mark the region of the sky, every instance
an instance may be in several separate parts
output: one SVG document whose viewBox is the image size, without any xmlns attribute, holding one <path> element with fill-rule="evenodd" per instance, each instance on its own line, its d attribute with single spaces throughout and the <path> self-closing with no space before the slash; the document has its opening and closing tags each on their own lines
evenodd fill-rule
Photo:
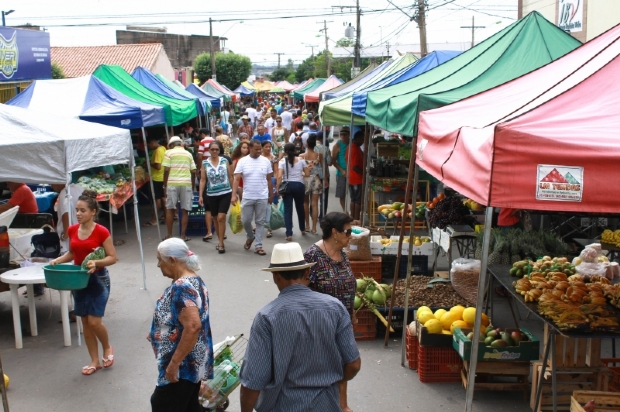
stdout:
<svg viewBox="0 0 620 412">
<path fill-rule="evenodd" d="M 277 53 L 284 53 L 281 57 L 283 63 L 292 58 L 296 64 L 310 56 L 313 45 L 315 54 L 326 47 L 322 21 L 327 20 L 328 46 L 333 49 L 337 40 L 343 37 L 346 25 L 355 25 L 354 0 L 313 0 L 311 5 L 293 6 L 293 2 L 262 3 L 248 0 L 238 0 L 234 3 L 209 1 L 170 3 L 162 1 L 128 0 L 6 0 L 2 2 L 3 11 L 16 10 L 6 17 L 6 25 L 30 24 L 43 26 L 50 34 L 51 46 L 87 46 L 116 44 L 115 31 L 133 25 L 167 28 L 169 33 L 209 35 L 209 16 L 213 19 L 213 34 L 228 38 L 225 47 L 233 52 L 249 56 L 253 63 L 261 65 L 277 64 Z M 474 15 L 476 26 L 485 26 L 475 30 L 475 41 L 479 42 L 514 22 L 517 17 L 517 0 L 427 0 L 427 43 L 470 43 L 472 30 L 460 26 L 470 26 Z M 362 11 L 361 24 L 361 43 L 363 47 L 390 44 L 391 49 L 401 45 L 419 44 L 419 32 L 416 22 L 410 20 L 416 0 L 393 0 L 391 5 L 387 0 L 359 0 Z M 556 0 L 537 0 L 547 4 Z"/>
</svg>

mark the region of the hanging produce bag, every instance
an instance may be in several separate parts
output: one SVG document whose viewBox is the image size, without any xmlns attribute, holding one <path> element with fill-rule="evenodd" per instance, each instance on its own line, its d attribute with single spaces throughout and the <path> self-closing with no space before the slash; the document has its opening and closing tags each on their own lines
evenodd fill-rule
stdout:
<svg viewBox="0 0 620 412">
<path fill-rule="evenodd" d="M 231 207 L 230 212 L 229 218 L 228 222 L 232 232 L 235 234 L 240 233 L 243 229 L 242 217 L 241 212 L 241 206 L 239 200 L 236 204 Z"/>
<path fill-rule="evenodd" d="M 370 246 L 370 231 L 362 227 L 353 226 L 350 240 L 348 245 L 345 249 L 345 253 L 350 261 L 368 261 L 372 260 L 372 254 Z"/>
<path fill-rule="evenodd" d="M 277 206 L 273 204 L 271 206 L 270 204 L 271 210 L 271 215 L 269 224 L 267 225 L 269 230 L 276 230 L 281 228 L 285 226 L 284 217 L 278 206 Z"/>
</svg>

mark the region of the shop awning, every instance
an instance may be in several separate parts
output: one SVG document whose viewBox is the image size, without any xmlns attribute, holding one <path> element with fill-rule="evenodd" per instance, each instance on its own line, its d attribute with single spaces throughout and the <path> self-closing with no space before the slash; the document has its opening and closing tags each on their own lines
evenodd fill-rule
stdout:
<svg viewBox="0 0 620 412">
<path fill-rule="evenodd" d="M 620 26 L 617 26 L 562 58 L 529 74 L 486 92 L 446 107 L 421 113 L 420 123 L 418 163 L 426 170 L 454 189 L 482 204 L 498 207 L 535 210 L 556 210 L 578 212 L 619 213 L 612 187 L 620 178 L 620 169 L 614 166 L 620 157 L 620 147 L 617 132 L 620 128 L 620 84 L 616 79 L 620 69 Z"/>
<path fill-rule="evenodd" d="M 224 102 L 228 102 L 232 101 L 232 96 L 219 87 L 219 84 L 210 79 L 199 87 L 203 90 L 209 95 L 218 97 L 223 99 Z"/>
<path fill-rule="evenodd" d="M 203 104 L 194 96 L 190 94 L 189 97 L 173 89 L 166 85 L 152 73 L 149 70 L 142 67 L 137 67 L 131 75 L 133 78 L 145 87 L 159 94 L 172 98 L 180 100 L 188 100 L 193 102 L 196 104 L 197 110 L 199 115 L 203 115 L 205 111 Z"/>
<path fill-rule="evenodd" d="M 263 92 L 268 91 L 274 87 L 273 83 L 266 81 L 255 81 L 254 84 L 254 88 L 259 92 Z"/>
<path fill-rule="evenodd" d="M 281 80 L 283 81 L 277 83 L 276 86 L 276 87 L 284 89 L 287 93 L 294 89 L 296 86 L 292 84 L 285 80 Z"/>
<path fill-rule="evenodd" d="M 198 98 L 201 104 L 203 112 L 201 112 L 201 115 L 210 112 L 212 106 L 209 98 L 204 97 L 196 96 L 186 90 L 182 83 L 177 80 L 173 81 L 168 80 L 167 78 L 160 74 L 156 74 L 155 77 L 162 83 L 170 89 L 179 94 L 187 97 L 188 98 Z"/>
<path fill-rule="evenodd" d="M 327 79 L 323 78 L 316 78 L 318 79 L 308 80 L 306 85 L 293 91 L 293 96 L 295 99 L 302 100 L 306 93 L 310 92 L 321 86 Z"/>
<path fill-rule="evenodd" d="M 315 89 L 309 92 L 304 95 L 304 102 L 319 102 L 320 93 L 328 91 L 344 83 L 335 75 L 331 75 L 325 82 Z"/>
<path fill-rule="evenodd" d="M 321 103 L 319 107 L 319 114 L 324 125 L 337 125 L 348 124 L 352 123 L 351 114 L 352 96 L 354 92 L 350 91 L 334 99 Z M 408 53 L 404 55 L 387 62 L 388 64 L 379 71 L 375 70 L 373 77 L 368 78 L 358 87 L 368 86 L 377 82 L 393 73 L 397 72 L 401 69 L 414 65 L 419 60 L 412 54 Z M 360 117 L 353 117 L 353 123 L 359 125 L 364 124 L 365 120 Z"/>
<path fill-rule="evenodd" d="M 467 51 L 438 67 L 412 79 L 368 94 L 366 113 L 366 120 L 371 123 L 389 131 L 410 136 L 417 134 L 417 121 L 420 112 L 452 103 L 481 92 L 513 79 L 538 68 L 562 56 L 582 44 L 569 34 L 563 31 L 536 12 L 532 12 L 522 19 L 516 22 Z"/>
<path fill-rule="evenodd" d="M 25 90 L 9 101 L 7 105 L 15 106 L 65 117 L 78 118 L 92 122 L 129 129 L 158 125 L 166 123 L 164 107 L 158 105 L 154 105 L 135 100 L 125 95 L 93 76 L 90 75 L 76 78 L 52 80 L 36 80 Z"/>
<path fill-rule="evenodd" d="M 367 96 L 369 92 L 380 89 L 409 80 L 436 67 L 461 54 L 461 51 L 433 51 L 421 59 L 410 65 L 368 86 L 353 92 L 351 110 L 355 116 L 365 117 L 366 109 Z"/>
<path fill-rule="evenodd" d="M 360 87 L 368 81 L 368 80 L 373 78 L 391 64 L 392 60 L 386 60 L 379 65 L 371 64 L 362 71 L 354 78 L 328 91 L 323 94 L 323 100 L 329 100 L 343 95 Z"/>
<path fill-rule="evenodd" d="M 118 91 L 134 99 L 148 103 L 163 106 L 166 116 L 166 124 L 175 126 L 182 124 L 198 116 L 196 103 L 194 101 L 174 99 L 152 91 L 142 85 L 128 74 L 122 67 L 114 65 L 100 65 L 96 70 L 93 75 Z"/>
<path fill-rule="evenodd" d="M 311 78 L 306 80 L 305 80 L 298 84 L 293 88 L 291 92 L 293 92 L 299 90 L 303 88 L 315 79 Z"/>
<path fill-rule="evenodd" d="M 213 96 L 209 94 L 204 90 L 194 84 L 189 84 L 185 90 L 200 98 L 206 98 L 210 103 L 212 108 L 217 108 L 221 107 L 221 98 L 219 97 Z"/>
<path fill-rule="evenodd" d="M 251 96 L 255 94 L 255 91 L 246 87 L 244 84 L 240 84 L 233 92 L 238 94 L 241 96 Z"/>
</svg>

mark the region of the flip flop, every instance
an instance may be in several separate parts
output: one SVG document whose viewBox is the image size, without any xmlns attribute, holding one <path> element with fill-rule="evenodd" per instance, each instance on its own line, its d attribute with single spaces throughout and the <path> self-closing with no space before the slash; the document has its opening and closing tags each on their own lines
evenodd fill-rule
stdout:
<svg viewBox="0 0 620 412">
<path fill-rule="evenodd" d="M 216 245 L 216 250 L 217 250 L 219 254 L 224 254 L 225 252 L 225 248 L 224 246 L 220 247 L 219 244 L 217 247 Z"/>
<path fill-rule="evenodd" d="M 110 351 L 111 351 L 110 355 L 106 358 L 104 358 L 102 359 L 103 363 L 103 367 L 107 369 L 114 365 L 114 350 L 112 346 L 110 346 Z"/>
<path fill-rule="evenodd" d="M 144 227 L 155 226 L 157 225 L 157 223 L 147 222 L 141 225 Z"/>
<path fill-rule="evenodd" d="M 288 236 L 284 239 L 287 241 L 292 241 L 292 237 Z"/>
<path fill-rule="evenodd" d="M 244 243 L 244 248 L 245 250 L 249 250 L 254 240 L 254 238 L 246 240 L 245 245 Z"/>
<path fill-rule="evenodd" d="M 192 239 L 186 236 L 182 239 L 186 242 L 187 242 L 191 240 Z"/>
<path fill-rule="evenodd" d="M 272 237 L 272 233 L 271 230 L 269 230 L 266 236 L 266 238 L 270 238 Z"/>
<path fill-rule="evenodd" d="M 93 374 L 97 371 L 103 368 L 100 366 L 95 367 L 91 366 L 84 366 L 82 369 L 82 374 L 86 376 L 89 376 Z"/>
<path fill-rule="evenodd" d="M 261 256 L 265 256 L 266 254 L 266 252 L 261 248 L 257 248 L 254 253 L 255 253 Z"/>
<path fill-rule="evenodd" d="M 212 235 L 208 235 L 202 238 L 203 242 L 207 242 L 211 240 L 213 237 Z"/>
</svg>

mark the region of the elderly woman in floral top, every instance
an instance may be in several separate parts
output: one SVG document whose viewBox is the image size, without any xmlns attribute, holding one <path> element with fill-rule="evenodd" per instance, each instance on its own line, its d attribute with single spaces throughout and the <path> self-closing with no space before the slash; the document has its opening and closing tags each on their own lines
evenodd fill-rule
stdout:
<svg viewBox="0 0 620 412">
<path fill-rule="evenodd" d="M 339 300 L 349 312 L 353 313 L 353 308 L 356 286 L 356 281 L 349 262 L 343 248 L 348 245 L 351 235 L 351 224 L 353 220 L 348 214 L 337 212 L 329 212 L 321 221 L 322 239 L 311 246 L 304 254 L 305 261 L 309 263 L 317 263 L 310 269 L 309 280 L 309 286 L 312 290 L 332 296 Z M 340 406 L 343 412 L 351 412 L 347 404 L 347 383 L 342 381 L 339 385 L 340 395 Z"/>
<path fill-rule="evenodd" d="M 156 303 L 151 329 L 147 338 L 151 343 L 156 356 L 159 373 L 156 388 L 151 398 L 152 412 L 189 412 L 202 410 L 198 400 L 201 381 L 213 378 L 213 348 L 209 317 L 209 308 L 208 291 L 204 282 L 196 273 L 200 268 L 197 256 L 189 250 L 185 242 L 177 238 L 171 238 L 160 243 L 157 252 L 158 264 L 164 276 L 172 279 L 172 283 L 163 293 Z"/>
</svg>

